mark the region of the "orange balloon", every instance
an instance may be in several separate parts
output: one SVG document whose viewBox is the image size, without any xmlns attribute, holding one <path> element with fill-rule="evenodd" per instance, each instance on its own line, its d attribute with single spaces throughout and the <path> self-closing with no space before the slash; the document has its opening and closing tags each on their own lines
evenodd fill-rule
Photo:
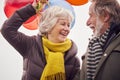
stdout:
<svg viewBox="0 0 120 80">
<path fill-rule="evenodd" d="M 30 21 L 30 19 L 28 19 L 28 21 L 26 21 L 25 23 L 23 23 L 23 25 L 26 28 L 30 30 L 35 30 L 38 29 L 38 25 L 40 23 L 40 17 L 42 16 L 37 14 L 36 15 L 31 17 L 31 19 L 32 21 Z M 32 17 L 33 17 L 33 18 Z M 35 18 L 34 17 L 35 17 Z M 33 19 L 34 18 L 34 19 Z"/>
<path fill-rule="evenodd" d="M 68 2 L 73 5 L 78 6 L 86 4 L 88 1 L 89 0 L 65 0 Z"/>
<path fill-rule="evenodd" d="M 28 20 L 24 22 L 26 24 L 34 20 L 38 15 L 37 14 L 32 16 L 28 19 Z"/>
</svg>

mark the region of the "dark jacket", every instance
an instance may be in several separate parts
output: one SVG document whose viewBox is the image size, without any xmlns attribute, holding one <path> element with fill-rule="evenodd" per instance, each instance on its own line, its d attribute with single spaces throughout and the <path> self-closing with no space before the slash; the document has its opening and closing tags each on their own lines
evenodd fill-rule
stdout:
<svg viewBox="0 0 120 80">
<path fill-rule="evenodd" d="M 35 11 L 33 7 L 32 7 L 31 4 L 28 5 L 24 7 L 19 10 L 17 10 L 8 20 L 7 19 L 3 25 L 1 32 L 5 39 L 20 53 L 23 57 L 24 64 L 23 71 L 23 75 L 22 80 L 40 80 L 40 78 L 42 74 L 42 72 L 46 64 L 46 62 L 43 47 L 42 40 L 40 35 L 32 36 L 28 36 L 18 31 L 18 30 L 23 23 L 24 22 L 33 15 L 35 14 Z M 65 61 L 65 67 L 66 77 L 67 79 L 65 80 L 74 80 L 72 79 L 77 80 L 75 77 L 76 73 L 80 71 L 80 64 L 79 60 L 76 55 L 77 51 L 77 48 L 74 42 L 72 40 L 72 47 L 66 52 L 64 57 Z"/>
<path fill-rule="evenodd" d="M 110 33 L 109 33 L 107 41 L 104 47 L 103 48 L 103 55 L 99 63 L 95 73 L 94 80 L 120 80 L 120 25 L 115 25 L 117 24 L 112 23 L 110 27 Z M 86 60 L 88 52 L 86 52 L 86 54 L 82 57 L 83 61 L 81 72 L 81 75 L 80 80 L 87 80 L 86 77 L 87 79 L 86 72 L 87 72 L 86 67 L 86 61 L 88 60 Z"/>
</svg>

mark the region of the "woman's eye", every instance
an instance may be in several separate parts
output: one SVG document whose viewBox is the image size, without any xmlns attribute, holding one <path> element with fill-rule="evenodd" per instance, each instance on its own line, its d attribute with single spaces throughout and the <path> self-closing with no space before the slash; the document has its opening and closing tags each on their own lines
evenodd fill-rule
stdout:
<svg viewBox="0 0 120 80">
<path fill-rule="evenodd" d="M 60 24 L 62 25 L 67 25 L 64 23 L 64 22 Z"/>
<path fill-rule="evenodd" d="M 70 24 L 68 24 L 68 27 L 70 27 Z"/>
<path fill-rule="evenodd" d="M 62 26 L 65 26 L 70 27 L 70 24 L 65 23 L 61 23 Z"/>
</svg>

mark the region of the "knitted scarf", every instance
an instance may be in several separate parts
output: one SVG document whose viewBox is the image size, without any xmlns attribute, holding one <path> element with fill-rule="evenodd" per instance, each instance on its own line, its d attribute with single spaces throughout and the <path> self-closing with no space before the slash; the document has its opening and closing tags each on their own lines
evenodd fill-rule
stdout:
<svg viewBox="0 0 120 80">
<path fill-rule="evenodd" d="M 48 40 L 48 39 L 44 37 L 42 39 L 43 41 L 43 45 L 45 53 L 45 55 L 47 63 L 44 69 L 41 77 L 40 80 L 66 80 L 65 73 L 64 58 L 64 54 L 69 48 L 70 50 L 71 45 L 71 41 L 68 39 L 66 39 L 66 41 L 62 43 L 54 43 Z"/>
<path fill-rule="evenodd" d="M 103 55 L 103 46 L 104 46 L 107 39 L 108 33 L 109 33 L 109 29 L 107 29 L 105 33 L 102 35 L 98 37 L 93 37 L 90 41 L 88 47 L 88 51 L 87 64 L 87 80 L 93 80 L 94 75 L 97 67 L 102 55 Z"/>
</svg>

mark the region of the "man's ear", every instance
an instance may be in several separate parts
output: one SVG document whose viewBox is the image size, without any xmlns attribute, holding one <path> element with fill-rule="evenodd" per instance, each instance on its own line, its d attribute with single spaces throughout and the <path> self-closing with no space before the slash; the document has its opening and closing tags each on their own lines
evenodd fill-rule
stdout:
<svg viewBox="0 0 120 80">
<path fill-rule="evenodd" d="M 110 16 L 108 12 L 106 11 L 104 11 L 104 22 L 108 22 L 110 18 Z"/>
</svg>

